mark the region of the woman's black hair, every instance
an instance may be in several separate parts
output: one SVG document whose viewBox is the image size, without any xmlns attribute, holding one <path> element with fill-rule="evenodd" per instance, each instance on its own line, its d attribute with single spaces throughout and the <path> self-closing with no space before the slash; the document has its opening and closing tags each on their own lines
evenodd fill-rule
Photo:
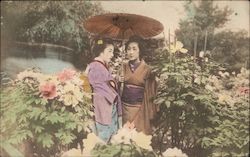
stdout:
<svg viewBox="0 0 250 157">
<path fill-rule="evenodd" d="M 96 39 L 95 39 L 93 44 L 94 44 L 92 51 L 92 52 L 94 55 L 94 57 L 98 57 L 104 50 L 107 46 L 108 45 L 113 45 L 114 47 L 114 44 L 112 40 L 105 38 L 98 38 Z"/>
<path fill-rule="evenodd" d="M 127 50 L 127 49 L 129 45 L 129 44 L 133 42 L 138 43 L 139 51 L 139 58 L 142 59 L 144 55 L 145 51 L 144 41 L 143 38 L 142 38 L 138 36 L 131 36 L 127 42 L 126 41 L 125 48 L 126 52 Z"/>
</svg>

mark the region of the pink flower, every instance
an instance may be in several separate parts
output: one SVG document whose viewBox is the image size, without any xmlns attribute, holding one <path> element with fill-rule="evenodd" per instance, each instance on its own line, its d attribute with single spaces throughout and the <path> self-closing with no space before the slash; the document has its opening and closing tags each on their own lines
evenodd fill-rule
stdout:
<svg viewBox="0 0 250 157">
<path fill-rule="evenodd" d="M 249 94 L 250 89 L 248 88 L 250 87 L 239 87 L 238 89 L 241 95 L 248 94 Z"/>
<path fill-rule="evenodd" d="M 71 69 L 64 69 L 63 71 L 58 74 L 58 79 L 62 82 L 64 82 L 68 80 L 72 79 L 76 72 L 75 70 Z"/>
<path fill-rule="evenodd" d="M 48 99 L 52 99 L 56 97 L 57 95 L 56 89 L 56 85 L 53 83 L 47 82 L 47 83 L 40 85 L 39 90 L 41 93 L 43 98 Z"/>
</svg>

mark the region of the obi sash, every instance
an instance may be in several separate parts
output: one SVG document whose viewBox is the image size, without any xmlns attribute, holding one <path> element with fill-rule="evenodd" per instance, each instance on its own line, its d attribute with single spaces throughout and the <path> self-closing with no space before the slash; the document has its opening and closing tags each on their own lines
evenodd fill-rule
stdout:
<svg viewBox="0 0 250 157">
<path fill-rule="evenodd" d="M 122 101 L 129 104 L 135 104 L 142 103 L 144 96 L 144 87 L 128 84 L 125 83 L 122 96 Z"/>
</svg>

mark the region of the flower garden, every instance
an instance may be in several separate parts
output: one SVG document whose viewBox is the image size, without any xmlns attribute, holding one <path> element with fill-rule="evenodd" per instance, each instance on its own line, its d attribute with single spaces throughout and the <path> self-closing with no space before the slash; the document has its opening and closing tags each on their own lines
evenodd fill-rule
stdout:
<svg viewBox="0 0 250 157">
<path fill-rule="evenodd" d="M 218 156 L 245 156 L 248 154 L 249 142 L 249 70 L 242 67 L 239 73 L 233 72 L 229 73 L 226 69 L 212 61 L 209 55 L 202 55 L 195 57 L 189 55 L 181 42 L 177 41 L 175 45 L 171 45 L 158 50 L 156 57 L 157 61 L 152 63 L 154 70 L 158 77 L 158 94 L 154 101 L 160 106 L 160 111 L 154 122 L 154 135 L 146 135 L 141 132 L 137 132 L 133 127 L 123 127 L 112 138 L 107 145 L 97 137 L 92 131 L 93 116 L 90 89 L 85 75 L 72 69 L 65 69 L 59 73 L 50 75 L 41 73 L 39 70 L 34 68 L 28 69 L 18 74 L 15 80 L 11 81 L 1 89 L 1 146 L 5 153 L 11 156 L 26 156 L 28 155 L 42 157 L 51 156 L 60 156 L 64 157 L 71 156 L 132 156 L 149 156 L 156 157 L 160 156 L 168 157 L 207 156 L 211 157 Z M 119 66 L 119 64 L 115 64 L 112 66 Z"/>
</svg>

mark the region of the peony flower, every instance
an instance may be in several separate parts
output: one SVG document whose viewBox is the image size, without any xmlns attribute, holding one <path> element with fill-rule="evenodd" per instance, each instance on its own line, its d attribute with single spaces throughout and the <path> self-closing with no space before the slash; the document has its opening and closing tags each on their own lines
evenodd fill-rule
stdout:
<svg viewBox="0 0 250 157">
<path fill-rule="evenodd" d="M 76 73 L 76 71 L 72 69 L 65 69 L 57 75 L 59 80 L 62 82 L 64 82 L 73 78 L 73 77 Z"/>
<path fill-rule="evenodd" d="M 206 89 L 210 91 L 213 91 L 214 90 L 212 86 L 208 84 L 206 84 L 205 86 L 205 90 Z"/>
<path fill-rule="evenodd" d="M 139 133 L 133 134 L 132 135 L 132 142 L 133 140 L 136 144 L 138 146 L 144 149 L 150 150 L 151 151 L 153 150 L 151 146 L 151 142 L 152 136 L 150 135 L 145 135 L 144 133 L 140 132 Z"/>
<path fill-rule="evenodd" d="M 205 54 L 205 52 L 204 51 L 200 51 L 199 56 L 201 58 L 203 58 Z"/>
<path fill-rule="evenodd" d="M 239 87 L 238 90 L 241 95 L 249 94 L 249 90 L 250 91 L 249 87 Z"/>
<path fill-rule="evenodd" d="M 30 69 L 26 70 L 22 72 L 20 72 L 17 76 L 17 80 L 19 81 L 23 81 L 24 79 L 26 83 L 30 83 L 35 82 L 30 80 L 34 79 L 32 80 L 38 80 L 41 76 L 42 78 L 42 74 L 40 72 L 36 72 L 33 70 L 28 70 Z M 26 80 L 27 79 L 29 80 Z"/>
<path fill-rule="evenodd" d="M 179 41 L 175 41 L 177 42 L 174 44 L 170 44 L 169 48 L 168 46 L 167 49 L 170 53 L 175 53 L 179 51 L 179 52 L 183 53 L 187 53 L 188 51 L 188 50 L 183 48 L 183 44 Z"/>
<path fill-rule="evenodd" d="M 56 76 L 43 74 L 44 75 L 40 75 L 40 78 L 39 76 L 38 81 L 41 83 L 39 84 L 44 84 L 48 82 L 52 82 L 56 85 L 57 85 L 61 82 L 58 81 Z"/>
<path fill-rule="evenodd" d="M 234 100 L 233 99 L 230 95 L 226 93 L 221 93 L 223 94 L 218 94 L 218 99 L 219 97 L 218 102 L 223 104 L 227 103 L 230 104 L 234 104 Z"/>
<path fill-rule="evenodd" d="M 83 151 L 83 156 L 90 156 L 91 149 L 92 150 L 95 146 L 95 145 L 99 143 L 101 144 L 105 144 L 105 142 L 103 141 L 93 133 L 91 133 L 87 135 L 87 139 L 83 139 L 83 148 L 84 146 Z"/>
<path fill-rule="evenodd" d="M 43 98 L 48 99 L 52 99 L 56 97 L 57 95 L 56 89 L 56 85 L 54 83 L 48 82 L 44 84 L 42 84 L 40 85 L 39 90 L 42 95 Z"/>
<path fill-rule="evenodd" d="M 61 157 L 83 157 L 83 156 L 80 149 L 72 148 L 74 149 L 71 149 L 63 153 Z"/>
<path fill-rule="evenodd" d="M 208 58 L 206 56 L 205 58 L 205 62 L 208 62 Z"/>
<path fill-rule="evenodd" d="M 80 88 L 71 83 L 68 83 L 64 86 L 59 88 L 59 90 L 60 96 L 59 101 L 63 101 L 66 106 L 70 106 L 71 105 L 76 106 L 78 103 L 83 101 L 84 94 L 83 96 L 83 94 L 80 90 Z"/>
<path fill-rule="evenodd" d="M 116 135 L 112 136 L 111 141 L 112 144 L 122 144 L 120 143 L 127 144 L 131 144 L 132 141 L 135 142 L 136 145 L 144 149 L 151 150 L 149 151 L 153 150 L 151 146 L 151 142 L 152 136 L 150 135 L 145 135 L 145 134 L 141 132 L 137 132 L 135 129 L 131 129 L 127 127 L 122 127 L 124 128 L 119 129 Z"/>
<path fill-rule="evenodd" d="M 175 147 L 173 148 L 168 148 L 162 155 L 165 157 L 189 157 L 184 153 L 181 151 L 183 150 L 178 149 Z"/>
<path fill-rule="evenodd" d="M 131 144 L 132 135 L 135 134 L 136 134 L 136 133 L 135 129 L 131 129 L 133 130 L 124 127 L 120 129 L 119 129 L 116 135 L 113 135 L 111 139 L 111 143 L 114 144 L 122 144 L 120 143 L 127 144 Z"/>
</svg>

